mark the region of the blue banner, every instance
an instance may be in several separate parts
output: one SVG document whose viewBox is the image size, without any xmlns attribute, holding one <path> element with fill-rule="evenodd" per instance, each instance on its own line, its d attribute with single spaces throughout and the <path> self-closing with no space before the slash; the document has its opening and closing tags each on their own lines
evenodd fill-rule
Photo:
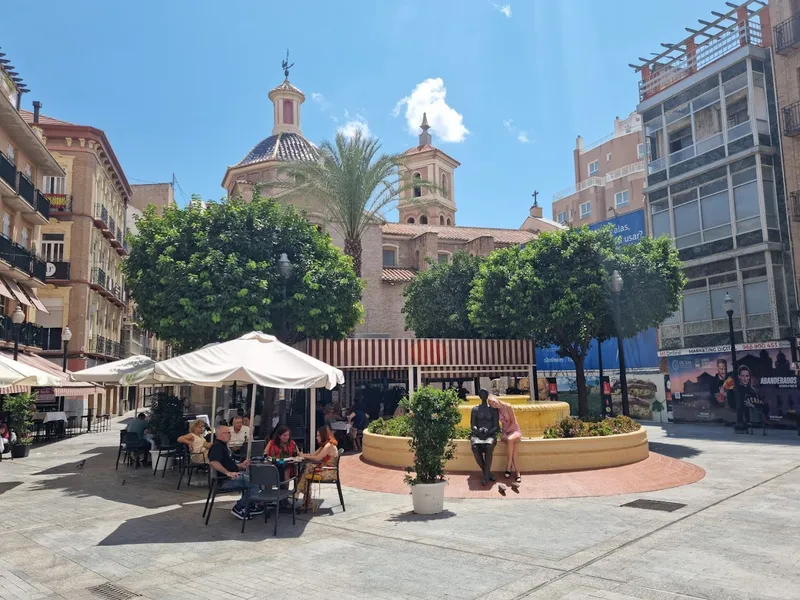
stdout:
<svg viewBox="0 0 800 600">
<path fill-rule="evenodd" d="M 625 356 L 626 368 L 656 368 L 660 365 L 657 353 L 657 344 L 656 329 L 652 328 L 623 341 Z M 619 240 L 621 245 L 633 244 L 645 236 L 645 209 L 640 209 L 600 222 L 589 225 L 589 229 L 596 230 L 609 225 L 614 225 L 614 234 Z M 575 371 L 572 359 L 559 357 L 554 346 L 546 349 L 536 348 L 537 369 L 541 371 Z M 619 369 L 618 350 L 617 340 L 614 338 L 602 343 L 603 368 L 613 370 Z M 589 370 L 599 369 L 597 341 L 593 340 L 585 361 L 585 368 Z"/>
</svg>

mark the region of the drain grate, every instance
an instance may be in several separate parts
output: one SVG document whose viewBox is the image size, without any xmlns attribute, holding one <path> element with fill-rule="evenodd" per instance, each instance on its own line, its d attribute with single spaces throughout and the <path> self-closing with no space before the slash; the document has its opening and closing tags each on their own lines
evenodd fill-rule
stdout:
<svg viewBox="0 0 800 600">
<path fill-rule="evenodd" d="M 131 591 L 120 586 L 109 583 L 104 584 L 88 588 L 88 590 L 100 598 L 104 598 L 107 600 L 127 600 L 136 597 L 140 597 L 140 594 Z"/>
<path fill-rule="evenodd" d="M 686 506 L 686 504 L 671 502 L 643 499 L 639 499 L 623 505 L 622 506 L 649 510 L 653 510 L 667 512 L 672 512 L 677 510 Z"/>
</svg>

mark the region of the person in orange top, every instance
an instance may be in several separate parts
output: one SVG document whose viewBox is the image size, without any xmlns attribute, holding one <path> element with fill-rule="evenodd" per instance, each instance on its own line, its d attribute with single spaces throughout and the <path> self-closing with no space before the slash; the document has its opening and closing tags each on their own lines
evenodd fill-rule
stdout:
<svg viewBox="0 0 800 600">
<path fill-rule="evenodd" d="M 311 489 L 308 483 L 315 481 L 335 480 L 339 470 L 331 467 L 338 467 L 339 453 L 336 440 L 330 428 L 326 424 L 317 430 L 316 437 L 318 448 L 316 452 L 308 454 L 300 452 L 299 456 L 306 460 L 298 482 L 297 491 L 304 495 L 304 506 L 309 507 L 311 498 Z"/>
</svg>

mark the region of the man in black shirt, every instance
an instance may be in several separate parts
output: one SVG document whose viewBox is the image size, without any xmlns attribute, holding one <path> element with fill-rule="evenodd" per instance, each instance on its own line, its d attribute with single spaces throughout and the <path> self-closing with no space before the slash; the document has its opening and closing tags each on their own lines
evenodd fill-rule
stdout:
<svg viewBox="0 0 800 600">
<path fill-rule="evenodd" d="M 250 463 L 249 459 L 237 464 L 231 456 L 231 452 L 227 445 L 231 435 L 230 426 L 219 426 L 216 430 L 214 442 L 208 452 L 208 462 L 217 474 L 218 489 L 222 491 L 243 490 L 242 497 L 231 510 L 232 514 L 240 519 L 245 519 L 246 515 L 244 499 L 244 490 L 250 488 L 249 477 L 247 473 Z M 252 503 L 249 512 L 250 517 L 264 513 L 265 508 L 262 504 Z"/>
</svg>

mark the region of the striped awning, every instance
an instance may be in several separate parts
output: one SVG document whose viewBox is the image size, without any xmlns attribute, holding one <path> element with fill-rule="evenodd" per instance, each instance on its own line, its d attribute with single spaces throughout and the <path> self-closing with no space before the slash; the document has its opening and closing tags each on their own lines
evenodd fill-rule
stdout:
<svg viewBox="0 0 800 600">
<path fill-rule="evenodd" d="M 469 367 L 469 371 L 492 368 L 496 371 L 502 371 L 510 367 L 525 369 L 535 364 L 535 348 L 533 340 L 430 339 L 399 339 L 395 338 L 373 339 L 352 338 L 339 341 L 325 340 L 307 340 L 307 353 L 314 357 L 340 369 L 360 369 L 365 370 L 382 368 L 435 367 Z"/>
</svg>

